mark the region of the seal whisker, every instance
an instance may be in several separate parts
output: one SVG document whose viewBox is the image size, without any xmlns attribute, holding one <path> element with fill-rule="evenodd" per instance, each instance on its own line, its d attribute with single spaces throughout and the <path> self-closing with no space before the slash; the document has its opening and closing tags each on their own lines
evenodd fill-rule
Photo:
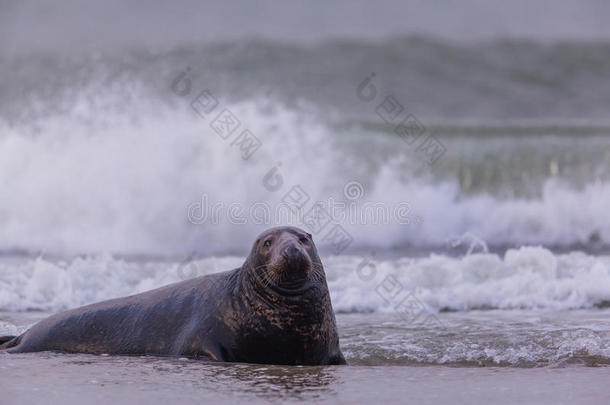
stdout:
<svg viewBox="0 0 610 405">
<path fill-rule="evenodd" d="M 271 284 L 273 280 L 271 280 L 269 275 L 267 271 L 264 270 L 268 269 L 266 265 L 258 265 L 254 270 L 255 276 L 257 276 L 262 283 L 265 288 L 268 288 Z"/>
<path fill-rule="evenodd" d="M 316 281 L 323 281 L 325 280 L 324 269 L 323 265 L 320 263 L 316 262 L 312 262 L 312 278 Z"/>
</svg>

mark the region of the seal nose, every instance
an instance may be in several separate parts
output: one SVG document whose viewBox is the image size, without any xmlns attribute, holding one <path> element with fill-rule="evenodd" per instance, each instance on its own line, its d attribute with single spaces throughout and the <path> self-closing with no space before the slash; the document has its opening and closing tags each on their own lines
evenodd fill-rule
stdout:
<svg viewBox="0 0 610 405">
<path fill-rule="evenodd" d="M 303 251 L 299 247 L 292 243 L 285 247 L 283 255 L 288 261 L 291 265 L 297 267 L 301 267 L 307 260 Z"/>
<path fill-rule="evenodd" d="M 299 258 L 302 254 L 301 251 L 292 244 L 290 244 L 285 250 L 286 255 L 291 259 Z"/>
<path fill-rule="evenodd" d="M 289 243 L 283 250 L 283 255 L 286 261 L 286 265 L 283 269 L 280 276 L 280 285 L 285 288 L 295 288 L 299 287 L 307 280 L 308 274 L 308 268 L 307 259 L 303 251 L 299 247 L 292 243 Z"/>
</svg>

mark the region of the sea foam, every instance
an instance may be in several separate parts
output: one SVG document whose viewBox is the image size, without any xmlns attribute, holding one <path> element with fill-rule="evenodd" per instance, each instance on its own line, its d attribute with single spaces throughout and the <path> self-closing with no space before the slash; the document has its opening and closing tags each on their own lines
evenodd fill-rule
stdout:
<svg viewBox="0 0 610 405">
<path fill-rule="evenodd" d="M 334 309 L 338 312 L 401 312 L 400 298 L 409 296 L 430 313 L 442 311 L 464 311 L 476 309 L 524 309 L 565 310 L 594 307 L 610 301 L 610 258 L 591 256 L 579 252 L 557 255 L 541 247 L 523 247 L 515 250 L 508 250 L 504 255 L 477 253 L 457 258 L 437 255 L 420 258 L 402 258 L 387 260 L 356 256 L 333 256 L 323 257 Z M 131 261 L 102 255 L 76 258 L 70 261 L 55 261 L 42 258 L 3 260 L 0 264 L 0 310 L 11 311 L 41 310 L 57 311 L 103 300 L 138 293 L 171 283 L 198 276 L 239 267 L 244 257 L 233 256 L 208 258 L 190 261 L 151 262 Z"/>
</svg>

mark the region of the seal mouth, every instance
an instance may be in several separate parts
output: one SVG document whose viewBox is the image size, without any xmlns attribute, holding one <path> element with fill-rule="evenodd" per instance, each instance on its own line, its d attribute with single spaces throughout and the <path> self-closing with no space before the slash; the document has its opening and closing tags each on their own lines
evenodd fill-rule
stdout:
<svg viewBox="0 0 610 405">
<path fill-rule="evenodd" d="M 284 295 L 297 295 L 305 292 L 314 287 L 314 283 L 309 279 L 309 267 L 306 261 L 299 261 L 295 264 L 294 260 L 285 260 L 285 265 L 281 270 L 277 282 L 271 284 L 270 287 L 276 291 Z"/>
<path fill-rule="evenodd" d="M 280 282 L 278 286 L 284 289 L 289 290 L 294 290 L 298 289 L 302 286 L 307 282 L 307 278 L 299 278 L 297 279 L 284 281 L 280 281 Z"/>
<path fill-rule="evenodd" d="M 286 285 L 286 284 L 270 286 L 270 288 L 274 290 L 282 295 L 293 296 L 297 295 L 301 295 L 307 292 L 312 289 L 316 286 L 314 282 L 308 280 L 304 280 L 306 281 L 300 283 L 293 286 Z"/>
<path fill-rule="evenodd" d="M 301 295 L 316 287 L 316 282 L 308 277 L 308 271 L 306 270 L 296 276 L 288 277 L 289 272 L 286 268 L 282 269 L 280 275 L 274 277 L 266 272 L 273 271 L 268 266 L 260 267 L 261 272 L 254 272 L 257 274 L 256 279 L 258 284 L 264 289 L 283 296 L 294 296 Z"/>
</svg>

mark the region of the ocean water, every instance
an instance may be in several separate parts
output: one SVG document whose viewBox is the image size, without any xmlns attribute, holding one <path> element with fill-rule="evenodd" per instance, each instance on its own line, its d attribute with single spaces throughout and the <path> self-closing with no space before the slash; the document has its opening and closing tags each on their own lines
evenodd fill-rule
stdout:
<svg viewBox="0 0 610 405">
<path fill-rule="evenodd" d="M 0 57 L 0 335 L 19 334 L 41 318 L 65 309 L 149 290 L 169 283 L 240 266 L 257 234 L 272 226 L 290 224 L 310 230 L 320 250 L 339 327 L 341 347 L 351 367 L 286 367 L 212 364 L 183 359 L 67 355 L 51 353 L 0 355 L 2 395 L 21 403 L 36 402 L 42 394 L 51 403 L 80 403 L 89 398 L 120 403 L 213 400 L 219 403 L 247 401 L 368 403 L 381 400 L 396 402 L 410 395 L 414 402 L 604 403 L 610 359 L 610 142 L 610 44 L 601 40 L 543 41 L 503 38 L 459 42 L 428 35 L 335 38 L 323 35 L 314 41 L 280 41 L 263 37 L 185 39 L 167 46 L 134 45 L 98 50 L 9 51 Z M 316 206 L 326 213 L 321 224 L 308 219 Z M 296 209 L 284 209 L 296 196 L 301 205 Z M 231 126 L 219 126 L 219 118 L 231 116 Z M 334 240 L 332 230 L 340 230 L 344 239 Z"/>
<path fill-rule="evenodd" d="M 12 73 L 4 80 L 0 107 L 0 171 L 5 192 L 0 200 L 4 233 L 0 234 L 0 247 L 3 251 L 71 255 L 105 252 L 136 256 L 186 256 L 191 254 L 242 253 L 261 230 L 277 223 L 299 224 L 316 201 L 334 207 L 331 217 L 353 237 L 349 248 L 403 249 L 414 246 L 438 252 L 468 232 L 494 248 L 542 245 L 564 250 L 606 251 L 610 238 L 610 224 L 605 211 L 609 195 L 610 139 L 604 99 L 609 94 L 610 56 L 606 44 L 542 44 L 500 40 L 468 46 L 408 36 L 374 43 L 331 41 L 316 45 L 287 45 L 251 40 L 214 44 L 188 44 L 165 51 L 139 49 L 92 55 L 32 54 L 0 58 L 0 69 Z M 295 185 L 308 197 L 301 213 L 289 219 L 275 212 Z M 214 120 L 227 110 L 239 125 L 231 134 L 217 133 Z M 257 149 L 247 149 L 240 141 L 243 130 L 256 137 Z M 402 136 L 395 130 L 403 118 L 412 128 L 409 136 Z M 346 186 L 356 184 L 357 194 L 346 195 Z M 424 148 L 432 143 L 439 147 L 434 154 Z M 202 112 L 202 101 L 208 101 L 211 112 Z"/>
<path fill-rule="evenodd" d="M 416 365 L 538 367 L 573 365 L 588 366 L 604 366 L 610 364 L 610 321 L 607 296 L 610 285 L 608 258 L 597 258 L 578 253 L 556 256 L 541 248 L 524 248 L 506 252 L 504 259 L 495 254 L 473 254 L 459 258 L 433 256 L 416 259 L 404 258 L 389 260 L 364 259 L 348 256 L 329 258 L 325 263 L 333 307 L 338 317 L 342 350 L 350 364 L 379 366 Z M 3 262 L 0 266 L 2 320 L 0 324 L 0 335 L 18 335 L 35 321 L 55 312 L 95 302 L 141 292 L 184 279 L 239 266 L 243 259 L 235 257 L 209 258 L 191 262 L 187 266 L 174 262 L 139 262 L 119 260 L 107 256 L 55 263 L 41 258 Z"/>
</svg>

